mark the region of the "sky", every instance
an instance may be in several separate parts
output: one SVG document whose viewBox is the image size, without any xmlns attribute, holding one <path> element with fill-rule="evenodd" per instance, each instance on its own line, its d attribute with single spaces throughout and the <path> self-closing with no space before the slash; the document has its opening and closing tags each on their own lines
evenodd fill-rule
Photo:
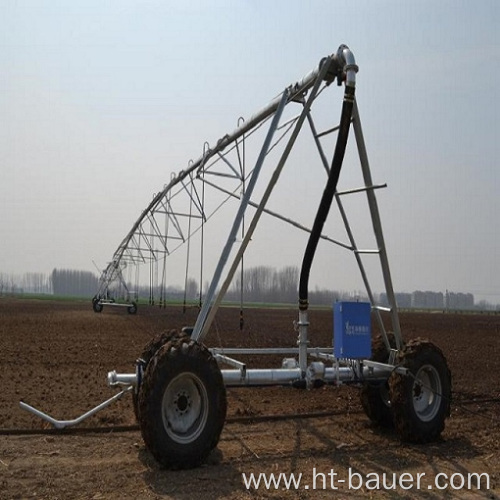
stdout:
<svg viewBox="0 0 500 500">
<path fill-rule="evenodd" d="M 250 116 L 290 83 L 298 80 L 343 43 L 352 49 L 359 67 L 356 93 L 372 171 L 376 181 L 389 185 L 378 196 L 395 291 L 431 290 L 473 293 L 477 299 L 500 304 L 500 237 L 497 220 L 500 209 L 499 137 L 500 37 L 500 3 L 496 0 L 407 1 L 403 0 L 316 1 L 222 0 L 204 1 L 0 0 L 0 273 L 51 272 L 54 267 L 94 271 L 104 267 L 153 194 L 192 159 L 199 158 L 206 140 L 213 142 L 234 129 L 239 116 Z M 313 283 L 321 287 L 348 289 L 351 279 L 329 261 L 334 280 L 325 279 L 324 268 L 317 268 Z M 273 265 L 300 265 L 301 249 L 296 260 L 290 252 L 283 252 Z"/>
</svg>

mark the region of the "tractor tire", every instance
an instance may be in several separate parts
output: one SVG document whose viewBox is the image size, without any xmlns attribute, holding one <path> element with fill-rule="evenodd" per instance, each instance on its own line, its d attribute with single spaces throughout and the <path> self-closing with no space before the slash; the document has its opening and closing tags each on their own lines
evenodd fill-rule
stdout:
<svg viewBox="0 0 500 500">
<path fill-rule="evenodd" d="M 144 374 L 150 361 L 161 347 L 178 335 L 177 330 L 172 330 L 155 335 L 147 344 L 146 344 L 137 362 L 141 364 L 141 373 Z M 139 380 L 137 386 L 132 394 L 134 412 L 137 422 L 139 422 L 139 396 L 138 396 L 142 380 Z"/>
<path fill-rule="evenodd" d="M 137 306 L 136 302 L 132 302 L 130 306 L 127 307 L 127 313 L 133 315 L 137 313 Z"/>
<path fill-rule="evenodd" d="M 388 381 L 365 381 L 360 392 L 360 398 L 362 406 L 367 416 L 374 424 L 384 428 L 394 428 L 391 400 L 389 394 L 389 388 Z M 382 336 L 378 336 L 372 340 L 372 353 L 371 360 L 376 362 L 387 363 L 389 358 L 389 354 L 383 340 Z M 388 339 L 391 347 L 395 348 L 396 344 L 395 339 L 393 334 L 388 334 Z"/>
<path fill-rule="evenodd" d="M 409 375 L 398 374 L 394 372 L 389 379 L 390 395 L 395 428 L 402 441 L 414 443 L 424 443 L 436 440 L 444 430 L 446 418 L 450 415 L 451 401 L 451 374 L 444 355 L 439 348 L 426 339 L 417 338 L 410 341 L 398 355 L 398 365 L 408 369 Z"/>
<path fill-rule="evenodd" d="M 101 313 L 103 309 L 103 305 L 102 304 L 96 296 L 92 301 L 92 306 L 95 313 Z"/>
<path fill-rule="evenodd" d="M 216 447 L 225 421 L 227 406 L 226 393 L 222 375 L 215 359 L 207 348 L 184 334 L 170 338 L 156 353 L 147 365 L 139 392 L 139 423 L 144 442 L 156 460 L 165 467 L 177 469 L 184 469 L 197 467 L 205 461 L 212 449 Z"/>
</svg>

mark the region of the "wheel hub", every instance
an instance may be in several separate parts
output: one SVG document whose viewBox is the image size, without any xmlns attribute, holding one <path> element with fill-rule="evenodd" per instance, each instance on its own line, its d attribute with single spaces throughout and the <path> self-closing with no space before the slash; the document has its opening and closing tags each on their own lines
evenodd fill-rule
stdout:
<svg viewBox="0 0 500 500">
<path fill-rule="evenodd" d="M 179 394 L 175 402 L 176 406 L 177 404 L 177 409 L 178 413 L 185 413 L 187 409 L 190 405 L 190 403 L 187 395 L 183 394 Z"/>
<path fill-rule="evenodd" d="M 206 390 L 200 379 L 194 373 L 182 373 L 173 379 L 168 385 L 164 393 L 162 403 L 162 416 L 164 427 L 171 438 L 177 442 L 182 443 L 189 443 L 196 439 L 204 429 L 206 423 L 208 412 L 208 395 Z"/>
<path fill-rule="evenodd" d="M 416 413 L 420 420 L 425 421 L 431 421 L 436 415 L 440 408 L 442 387 L 441 380 L 435 367 L 431 365 L 423 365 L 417 372 L 412 390 L 413 398 L 413 406 Z"/>
</svg>

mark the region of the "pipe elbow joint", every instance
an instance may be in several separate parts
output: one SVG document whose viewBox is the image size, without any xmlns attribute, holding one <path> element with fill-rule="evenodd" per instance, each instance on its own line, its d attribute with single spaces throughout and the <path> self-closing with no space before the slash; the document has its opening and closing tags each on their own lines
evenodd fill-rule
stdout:
<svg viewBox="0 0 500 500">
<path fill-rule="evenodd" d="M 335 57 L 343 69 L 343 73 L 345 77 L 346 86 L 355 87 L 356 75 L 359 69 L 355 61 L 354 55 L 347 45 L 342 44 L 339 48 L 336 53 Z M 339 79 L 338 83 L 340 86 L 341 82 Z"/>
</svg>

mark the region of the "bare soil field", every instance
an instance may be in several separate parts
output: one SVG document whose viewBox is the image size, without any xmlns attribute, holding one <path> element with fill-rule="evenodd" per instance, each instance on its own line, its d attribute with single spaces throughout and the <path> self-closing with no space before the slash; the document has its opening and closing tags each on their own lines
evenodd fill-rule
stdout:
<svg viewBox="0 0 500 500">
<path fill-rule="evenodd" d="M 19 408 L 20 399 L 59 419 L 73 419 L 115 394 L 106 384 L 107 371 L 134 372 L 134 364 L 148 340 L 158 332 L 194 324 L 197 309 L 141 307 L 135 316 L 120 308 L 105 307 L 100 315 L 93 312 L 90 302 L 62 302 L 0 298 L 0 498 L 95 499 L 154 498 L 178 499 L 315 498 L 500 498 L 500 316 L 475 314 L 407 313 L 400 315 L 404 338 L 427 337 L 440 347 L 447 357 L 453 380 L 452 414 L 439 441 L 428 445 L 403 445 L 393 433 L 374 427 L 361 409 L 358 388 L 325 386 L 311 391 L 291 388 L 260 388 L 228 389 L 228 416 L 220 441 L 205 466 L 193 470 L 175 471 L 161 469 L 146 450 L 137 427 L 129 395 L 79 425 L 75 430 L 53 431 L 42 420 Z M 244 331 L 239 330 L 239 309 L 221 308 L 206 345 L 292 347 L 297 342 L 293 324 L 299 314 L 294 309 L 246 309 Z M 333 326 L 331 311 L 310 311 L 310 338 L 312 346 L 331 347 Z M 287 489 L 283 482 L 276 488 L 263 485 L 246 489 L 242 473 L 302 474 L 300 486 Z M 421 481 L 397 483 L 396 487 L 376 490 L 366 480 L 385 473 L 390 479 L 395 472 L 398 478 L 421 477 Z M 466 483 L 473 474 L 488 474 L 489 486 L 484 477 L 480 488 Z M 266 359 L 267 367 L 279 367 L 281 359 Z M 262 365 L 262 359 L 248 359 L 248 366 Z"/>
</svg>

